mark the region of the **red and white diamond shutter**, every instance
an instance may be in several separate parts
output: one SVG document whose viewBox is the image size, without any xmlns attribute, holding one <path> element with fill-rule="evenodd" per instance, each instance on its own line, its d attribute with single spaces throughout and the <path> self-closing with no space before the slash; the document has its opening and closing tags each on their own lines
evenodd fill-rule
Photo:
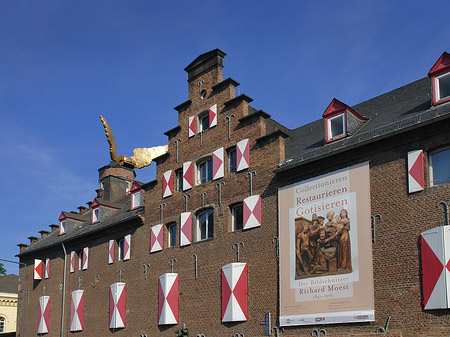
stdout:
<svg viewBox="0 0 450 337">
<path fill-rule="evenodd" d="M 34 280 L 41 280 L 43 275 L 42 273 L 43 271 L 43 264 L 42 260 L 38 259 L 35 259 L 34 262 Z"/>
<path fill-rule="evenodd" d="M 165 172 L 163 176 L 163 198 L 170 196 L 173 194 L 173 170 L 168 170 L 170 171 Z"/>
<path fill-rule="evenodd" d="M 70 326 L 70 331 L 82 331 L 84 328 L 84 301 L 85 299 L 84 290 L 76 290 L 71 293 L 71 303 Z"/>
<path fill-rule="evenodd" d="M 178 293 L 179 287 L 179 278 L 177 273 L 167 273 L 159 276 L 159 285 L 158 308 L 158 325 L 173 324 L 178 324 L 178 315 L 179 297 Z"/>
<path fill-rule="evenodd" d="M 163 249 L 163 224 L 159 224 L 154 226 L 151 229 L 151 236 L 150 251 L 151 253 L 155 252 L 160 251 Z"/>
<path fill-rule="evenodd" d="M 209 126 L 210 128 L 217 125 L 217 104 L 215 104 L 209 108 Z"/>
<path fill-rule="evenodd" d="M 48 279 L 50 274 L 50 258 L 46 258 L 45 265 L 45 270 L 44 275 L 45 279 Z"/>
<path fill-rule="evenodd" d="M 244 230 L 252 228 L 261 226 L 262 218 L 262 214 L 261 199 L 260 195 L 254 195 L 244 199 L 243 204 L 243 228 Z"/>
<path fill-rule="evenodd" d="M 223 147 L 213 152 L 212 156 L 213 174 L 213 180 L 215 180 L 223 177 L 224 175 L 224 149 Z"/>
<path fill-rule="evenodd" d="M 115 251 L 114 253 L 115 246 L 115 240 L 109 240 L 108 258 L 108 264 L 113 264 L 114 262 Z"/>
<path fill-rule="evenodd" d="M 195 136 L 196 132 L 196 116 L 190 116 L 188 122 L 189 138 Z"/>
<path fill-rule="evenodd" d="M 423 289 L 423 302 L 425 310 L 450 308 L 449 304 L 450 300 L 450 275 L 449 271 L 450 267 L 450 229 L 448 225 L 443 227 L 437 227 L 426 231 L 421 234 L 422 279 Z"/>
<path fill-rule="evenodd" d="M 183 212 L 185 213 L 181 213 L 181 219 L 180 224 L 181 222 L 180 235 L 180 246 L 183 246 L 191 244 L 192 240 L 192 213 L 190 212 Z"/>
<path fill-rule="evenodd" d="M 86 270 L 88 267 L 89 250 L 88 246 L 87 248 L 86 246 L 84 249 L 83 247 L 82 262 L 82 270 Z"/>
<path fill-rule="evenodd" d="M 118 282 L 111 284 L 110 289 L 109 317 L 110 318 L 109 322 L 109 328 L 111 329 L 120 328 L 124 328 L 126 324 L 126 283 Z"/>
<path fill-rule="evenodd" d="M 415 151 L 408 152 L 408 192 L 411 193 L 424 190 L 424 173 L 423 154 L 423 150 L 417 150 Z"/>
<path fill-rule="evenodd" d="M 71 251 L 70 256 L 70 273 L 73 273 L 75 271 L 76 259 L 76 253 L 75 251 Z"/>
<path fill-rule="evenodd" d="M 42 296 L 40 297 L 39 298 L 39 320 L 37 333 L 40 334 L 48 333 L 49 331 L 50 306 L 50 296 Z"/>
<path fill-rule="evenodd" d="M 244 321 L 248 320 L 249 315 L 248 314 L 248 268 L 246 263 L 231 263 L 222 267 L 222 322 L 227 322 Z"/>
<path fill-rule="evenodd" d="M 236 144 L 236 160 L 237 164 L 236 167 L 236 171 L 240 171 L 249 167 L 250 159 L 249 143 L 249 139 L 244 139 Z"/>
<path fill-rule="evenodd" d="M 129 234 L 124 237 L 124 245 L 123 260 L 125 261 L 130 259 L 131 251 L 131 234 Z"/>
<path fill-rule="evenodd" d="M 183 191 L 190 189 L 193 187 L 193 162 L 191 161 L 187 162 L 186 161 L 183 165 Z"/>
</svg>

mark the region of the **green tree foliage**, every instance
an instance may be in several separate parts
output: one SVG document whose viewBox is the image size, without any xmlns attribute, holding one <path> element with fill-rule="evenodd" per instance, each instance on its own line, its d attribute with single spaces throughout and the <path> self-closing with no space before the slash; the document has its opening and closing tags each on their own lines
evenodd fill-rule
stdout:
<svg viewBox="0 0 450 337">
<path fill-rule="evenodd" d="M 5 268 L 4 267 L 3 263 L 0 263 L 0 275 L 3 276 L 7 275 L 7 272 Z"/>
</svg>

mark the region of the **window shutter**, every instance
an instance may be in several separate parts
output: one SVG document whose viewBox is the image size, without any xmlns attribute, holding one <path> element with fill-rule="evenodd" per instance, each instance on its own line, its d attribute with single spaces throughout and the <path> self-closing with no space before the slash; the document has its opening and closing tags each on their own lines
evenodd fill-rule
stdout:
<svg viewBox="0 0 450 337">
<path fill-rule="evenodd" d="M 38 316 L 39 318 L 38 329 L 37 333 L 40 334 L 48 333 L 49 331 L 50 308 L 50 296 L 43 296 L 39 297 L 39 312 Z"/>
<path fill-rule="evenodd" d="M 231 263 L 222 267 L 222 322 L 229 322 L 244 321 L 248 320 L 248 307 L 247 303 L 248 299 L 248 268 L 246 263 Z"/>
<path fill-rule="evenodd" d="M 76 257 L 76 253 L 75 251 L 71 251 L 70 258 L 70 273 L 73 273 L 75 271 Z"/>
<path fill-rule="evenodd" d="M 249 139 L 245 139 L 237 143 L 236 148 L 236 159 L 237 163 L 236 167 L 236 171 L 240 171 L 249 167 L 250 158 L 249 145 Z"/>
<path fill-rule="evenodd" d="M 190 189 L 193 187 L 193 162 L 191 161 L 187 162 L 186 161 L 183 165 L 183 191 Z"/>
<path fill-rule="evenodd" d="M 445 309 L 450 308 L 450 273 L 446 266 L 447 266 L 450 260 L 450 230 L 449 226 L 441 226 L 426 231 L 421 234 L 421 245 L 423 297 L 424 310 L 441 309 Z"/>
<path fill-rule="evenodd" d="M 163 176 L 163 198 L 170 196 L 173 194 L 173 170 L 168 170 L 170 171 L 165 172 Z"/>
<path fill-rule="evenodd" d="M 110 264 L 114 263 L 114 259 L 115 255 L 114 251 L 115 247 L 115 240 L 109 240 L 108 260 L 108 264 Z"/>
<path fill-rule="evenodd" d="M 111 284 L 110 289 L 110 300 L 109 311 L 110 321 L 109 328 L 111 329 L 120 328 L 124 328 L 126 325 L 126 283 L 118 282 Z"/>
<path fill-rule="evenodd" d="M 215 104 L 209 108 L 209 126 L 210 128 L 217 125 L 217 104 Z"/>
<path fill-rule="evenodd" d="M 42 280 L 43 264 L 42 260 L 38 259 L 35 259 L 34 262 L 34 280 Z"/>
<path fill-rule="evenodd" d="M 261 203 L 261 199 L 260 195 L 256 195 L 245 198 L 243 202 L 243 228 L 244 230 L 252 228 L 261 226 L 262 219 L 261 210 L 262 210 Z"/>
<path fill-rule="evenodd" d="M 71 293 L 71 304 L 70 327 L 70 331 L 74 332 L 75 331 L 82 331 L 84 328 L 84 300 L 85 296 L 84 294 L 84 290 L 76 290 Z"/>
<path fill-rule="evenodd" d="M 180 246 L 183 246 L 191 244 L 192 240 L 192 213 L 190 212 L 183 212 L 185 213 L 181 213 L 181 217 L 180 240 Z"/>
<path fill-rule="evenodd" d="M 82 259 L 82 270 L 86 270 L 88 267 L 89 248 L 87 247 L 86 246 L 83 250 Z"/>
<path fill-rule="evenodd" d="M 189 117 L 188 125 L 189 133 L 189 138 L 195 136 L 196 132 L 196 116 L 193 116 Z"/>
<path fill-rule="evenodd" d="M 224 149 L 223 147 L 213 152 L 212 156 L 213 168 L 213 180 L 215 180 L 223 177 L 224 175 L 224 163 L 223 165 L 224 157 Z"/>
<path fill-rule="evenodd" d="M 44 275 L 45 279 L 48 279 L 49 278 L 50 270 L 50 258 L 46 258 L 45 265 L 45 271 Z"/>
<path fill-rule="evenodd" d="M 158 317 L 158 325 L 173 324 L 177 324 L 178 322 L 179 291 L 179 278 L 177 273 L 167 273 L 159 276 Z"/>
<path fill-rule="evenodd" d="M 423 150 L 417 150 L 415 151 L 408 152 L 408 192 L 411 193 L 424 190 L 424 175 L 423 154 Z"/>
<path fill-rule="evenodd" d="M 129 234 L 124 237 L 124 245 L 123 260 L 125 261 L 130 259 L 131 247 L 131 234 Z"/>
<path fill-rule="evenodd" d="M 151 229 L 151 244 L 150 251 L 151 253 L 155 252 L 160 251 L 163 249 L 163 224 L 159 224 L 154 226 Z"/>
</svg>

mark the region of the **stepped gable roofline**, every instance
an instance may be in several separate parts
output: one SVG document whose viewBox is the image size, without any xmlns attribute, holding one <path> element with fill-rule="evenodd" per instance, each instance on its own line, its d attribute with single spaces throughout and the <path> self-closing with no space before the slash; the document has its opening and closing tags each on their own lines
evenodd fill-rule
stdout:
<svg viewBox="0 0 450 337">
<path fill-rule="evenodd" d="M 165 132 L 164 131 L 164 135 L 168 136 L 169 137 L 172 135 L 174 135 L 178 133 L 181 129 L 181 128 L 179 125 L 175 127 Z"/>
<path fill-rule="evenodd" d="M 216 66 L 223 66 L 223 59 L 227 54 L 219 49 L 215 49 L 205 53 L 199 56 L 184 69 L 188 74 L 188 81 L 190 81 L 197 77 L 206 72 L 210 69 Z"/>
<path fill-rule="evenodd" d="M 212 90 L 214 91 L 218 91 L 219 90 L 223 87 L 225 87 L 229 85 L 236 87 L 240 85 L 240 83 L 233 79 L 229 77 L 221 82 L 218 83 L 212 86 Z"/>
<path fill-rule="evenodd" d="M 248 103 L 252 102 L 254 100 L 245 94 L 241 94 L 241 95 L 235 97 L 225 102 L 224 103 L 225 107 L 227 107 L 227 108 L 234 105 L 234 104 L 238 105 L 239 104 L 243 101 L 245 101 Z"/>
<path fill-rule="evenodd" d="M 181 112 L 185 110 L 192 102 L 191 100 L 188 100 L 184 102 L 173 108 L 176 110 L 180 113 Z"/>
<path fill-rule="evenodd" d="M 450 54 L 446 52 L 444 52 L 439 58 L 433 66 L 428 73 L 428 76 L 431 77 L 435 75 L 439 74 L 442 72 L 446 72 L 450 70 Z"/>
<path fill-rule="evenodd" d="M 253 112 L 248 114 L 249 115 L 244 116 L 237 120 L 241 123 L 242 123 L 252 118 L 257 117 L 261 117 L 265 119 L 267 119 L 271 117 L 271 115 L 262 110 L 257 110 Z"/>
</svg>

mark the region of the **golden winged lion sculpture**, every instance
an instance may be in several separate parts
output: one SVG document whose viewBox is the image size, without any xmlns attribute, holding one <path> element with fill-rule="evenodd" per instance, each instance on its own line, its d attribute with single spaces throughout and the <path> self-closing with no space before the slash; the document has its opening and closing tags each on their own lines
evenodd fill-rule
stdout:
<svg viewBox="0 0 450 337">
<path fill-rule="evenodd" d="M 142 168 L 150 165 L 153 159 L 167 152 L 168 152 L 168 145 L 158 146 L 153 147 L 149 148 L 137 148 L 133 150 L 133 156 L 130 157 L 122 155 L 120 156 L 117 155 L 117 148 L 114 136 L 112 131 L 104 117 L 100 116 L 101 121 L 105 130 L 106 137 L 108 142 L 110 146 L 110 155 L 111 159 L 121 165 L 125 163 L 133 165 L 136 168 Z"/>
</svg>

